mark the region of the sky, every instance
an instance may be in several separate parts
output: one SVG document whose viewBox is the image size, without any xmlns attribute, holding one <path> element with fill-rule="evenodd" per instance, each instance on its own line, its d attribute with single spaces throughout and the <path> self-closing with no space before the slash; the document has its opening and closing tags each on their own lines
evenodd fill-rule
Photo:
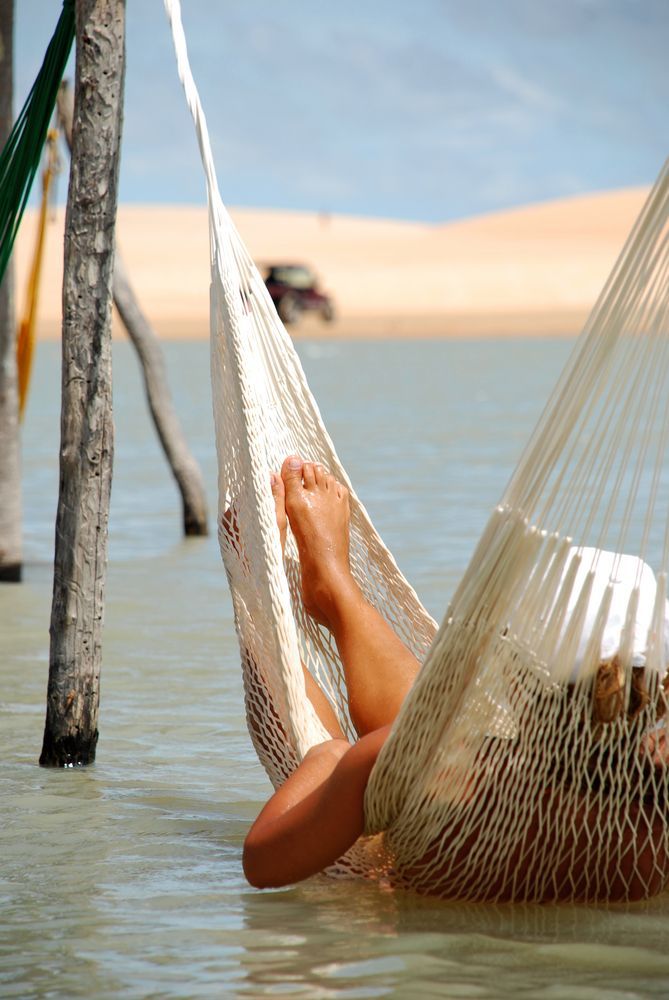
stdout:
<svg viewBox="0 0 669 1000">
<path fill-rule="evenodd" d="M 303 210 L 439 222 L 574 194 L 652 183 L 669 151 L 669 0 L 339 0 L 338 4 L 319 0 L 182 0 L 191 61 L 209 124 L 222 195 L 228 205 Z M 204 188 L 196 142 L 176 73 L 171 39 L 161 0 L 127 0 L 127 72 L 120 197 L 126 203 L 204 203 Z M 15 0 L 15 103 L 18 111 L 36 74 L 60 10 L 59 0 Z M 60 180 L 59 199 L 64 200 L 65 181 Z"/>
</svg>

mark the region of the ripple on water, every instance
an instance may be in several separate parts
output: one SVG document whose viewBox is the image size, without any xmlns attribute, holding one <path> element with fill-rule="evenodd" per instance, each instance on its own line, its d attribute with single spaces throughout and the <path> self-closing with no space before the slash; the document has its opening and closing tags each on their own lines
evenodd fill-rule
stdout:
<svg viewBox="0 0 669 1000">
<path fill-rule="evenodd" d="M 612 998 L 666 996 L 668 907 L 665 898 L 635 909 L 455 906 L 391 893 L 373 885 L 316 879 L 297 887 L 262 894 L 247 887 L 240 867 L 243 836 L 270 787 L 251 750 L 245 724 L 235 636 L 215 538 L 182 542 L 174 487 L 149 429 L 138 374 L 128 344 L 115 346 L 117 448 L 112 508 L 98 763 L 84 772 L 46 772 L 36 766 L 43 727 L 58 443 L 57 345 L 43 344 L 38 351 L 34 391 L 24 430 L 27 582 L 0 593 L 0 802 L 0 996 L 127 997 L 472 997 Z M 566 348 L 562 342 L 512 344 L 438 342 L 301 346 L 320 405 L 364 502 L 430 610 L 439 618 L 491 506 L 496 500 Z M 208 383 L 206 344 L 168 344 L 167 359 L 189 440 L 202 463 L 213 509 L 216 479 L 210 404 L 200 387 Z"/>
</svg>

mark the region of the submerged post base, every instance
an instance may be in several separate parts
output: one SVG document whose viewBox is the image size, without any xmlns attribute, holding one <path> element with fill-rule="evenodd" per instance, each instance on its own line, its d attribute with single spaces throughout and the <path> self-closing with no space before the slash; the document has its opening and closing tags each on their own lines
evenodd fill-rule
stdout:
<svg viewBox="0 0 669 1000">
<path fill-rule="evenodd" d="M 0 582 L 17 583 L 21 582 L 22 576 L 22 563 L 18 562 L 15 563 L 0 565 Z"/>
<path fill-rule="evenodd" d="M 183 517 L 184 534 L 188 537 L 202 537 L 208 535 L 208 526 L 205 512 L 184 508 Z"/>
<path fill-rule="evenodd" d="M 91 735 L 73 734 L 61 737 L 56 737 L 45 731 L 43 746 L 39 761 L 40 766 L 47 767 L 68 768 L 81 767 L 94 763 L 98 738 L 98 730 Z"/>
</svg>

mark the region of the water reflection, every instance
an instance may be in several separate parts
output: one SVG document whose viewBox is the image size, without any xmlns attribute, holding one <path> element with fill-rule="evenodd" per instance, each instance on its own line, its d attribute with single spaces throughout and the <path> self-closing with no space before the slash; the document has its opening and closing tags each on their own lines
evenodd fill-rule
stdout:
<svg viewBox="0 0 669 1000">
<path fill-rule="evenodd" d="M 309 996 L 341 996 L 434 995 L 447 983 L 448 996 L 511 996 L 516 995 L 581 996 L 583 974 L 598 979 L 588 996 L 635 995 L 641 976 L 648 995 L 662 995 L 669 973 L 669 959 L 661 949 L 667 921 L 667 901 L 636 907 L 587 908 L 572 906 L 490 906 L 444 903 L 386 891 L 365 883 L 335 884 L 322 879 L 294 889 L 244 896 L 244 941 L 249 943 L 240 959 L 246 971 L 245 991 L 252 995 L 270 995 L 278 984 Z M 308 911 L 314 923 L 305 935 L 304 910 Z"/>
<path fill-rule="evenodd" d="M 115 822 L 114 811 L 94 770 L 48 774 L 38 769 L 34 763 L 23 760 L 3 782 L 4 821 L 2 831 L 2 923 L 11 928 L 13 948 L 0 958 L 0 983 L 7 994 L 23 995 L 50 990 L 56 981 L 64 995 L 79 995 L 82 982 L 97 976 L 97 958 L 80 954 L 81 943 L 109 930 L 100 914 L 100 899 L 104 891 L 101 881 L 112 851 L 110 831 Z"/>
<path fill-rule="evenodd" d="M 0 995 L 91 997 L 146 996 L 447 997 L 567 997 L 666 996 L 668 899 L 630 908 L 500 907 L 447 904 L 383 890 L 374 884 L 333 882 L 322 878 L 288 890 L 260 893 L 247 887 L 240 868 L 243 837 L 269 789 L 246 735 L 236 641 L 215 536 L 183 542 L 174 486 L 149 429 L 134 359 L 127 344 L 115 352 L 117 451 L 112 510 L 98 763 L 87 772 L 45 772 L 36 767 L 44 720 L 57 451 L 56 345 L 41 345 L 37 361 L 37 412 L 29 410 L 24 433 L 27 581 L 0 594 Z M 435 615 L 440 616 L 490 507 L 497 498 L 567 346 L 524 342 L 520 344 L 338 344 L 335 351 L 307 351 L 305 363 L 340 452 L 367 506 L 400 563 Z M 216 475 L 207 381 L 207 345 L 168 345 L 168 359 L 190 440 L 203 465 L 212 510 L 215 504 Z M 522 373 L 534 366 L 530 387 Z"/>
</svg>

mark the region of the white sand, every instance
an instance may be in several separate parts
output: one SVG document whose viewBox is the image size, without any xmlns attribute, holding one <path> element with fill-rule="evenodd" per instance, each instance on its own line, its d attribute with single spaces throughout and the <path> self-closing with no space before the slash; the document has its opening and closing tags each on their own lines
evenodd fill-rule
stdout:
<svg viewBox="0 0 669 1000">
<path fill-rule="evenodd" d="M 312 265 L 337 303 L 338 321 L 329 325 L 310 317 L 291 329 L 294 334 L 350 336 L 438 335 L 577 333 L 597 297 L 648 192 L 644 189 L 631 189 L 555 201 L 442 225 L 432 225 L 302 213 L 240 209 L 231 213 L 257 263 L 294 262 Z M 208 245 L 205 209 L 189 207 L 124 205 L 119 209 L 118 242 L 142 308 L 161 336 L 175 338 L 208 336 Z M 40 336 L 59 336 L 64 210 L 57 210 L 49 227 L 39 312 Z M 37 213 L 27 212 L 17 244 L 17 297 L 21 308 Z"/>
</svg>

